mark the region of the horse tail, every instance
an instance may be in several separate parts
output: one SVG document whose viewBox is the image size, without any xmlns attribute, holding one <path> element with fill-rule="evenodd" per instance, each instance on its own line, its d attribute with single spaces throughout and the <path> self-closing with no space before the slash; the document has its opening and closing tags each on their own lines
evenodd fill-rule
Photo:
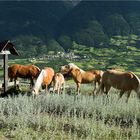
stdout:
<svg viewBox="0 0 140 140">
<path fill-rule="evenodd" d="M 132 72 L 130 73 L 135 77 L 139 84 L 140 86 L 140 80 L 137 75 Z"/>
<path fill-rule="evenodd" d="M 39 67 L 35 65 L 32 65 L 39 71 L 41 71 Z"/>
<path fill-rule="evenodd" d="M 138 86 L 136 90 L 134 91 L 136 91 L 139 98 L 140 98 L 140 80 L 137 75 L 132 72 L 131 73 L 135 78 L 138 82 Z"/>
<path fill-rule="evenodd" d="M 12 68 L 12 67 L 8 67 L 8 78 L 12 79 L 12 73 L 13 75 Z M 10 81 L 12 81 L 11 79 Z"/>
</svg>

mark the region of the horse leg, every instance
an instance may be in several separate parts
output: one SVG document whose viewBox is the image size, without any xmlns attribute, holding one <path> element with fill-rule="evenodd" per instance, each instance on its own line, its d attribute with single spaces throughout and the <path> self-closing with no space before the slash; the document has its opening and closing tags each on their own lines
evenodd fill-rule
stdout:
<svg viewBox="0 0 140 140">
<path fill-rule="evenodd" d="M 104 93 L 103 96 L 103 102 L 104 104 L 109 103 L 108 93 L 111 87 L 110 85 L 104 85 L 102 82 L 101 84 L 101 92 Z M 105 88 L 105 92 L 104 90 Z"/>
<path fill-rule="evenodd" d="M 108 93 L 111 87 L 110 85 L 106 85 L 105 87 L 105 91 L 104 92 L 107 96 L 108 99 Z"/>
<path fill-rule="evenodd" d="M 17 78 L 16 76 L 14 79 L 14 86 L 16 86 L 16 82 Z"/>
<path fill-rule="evenodd" d="M 94 81 L 94 83 L 95 87 L 93 91 L 93 96 L 94 94 L 94 93 L 96 90 L 96 81 Z"/>
<path fill-rule="evenodd" d="M 56 81 L 54 87 L 54 92 L 58 94 L 59 94 L 59 85 L 58 81 Z"/>
<path fill-rule="evenodd" d="M 61 91 L 61 86 L 59 82 L 58 87 L 58 89 L 57 90 L 59 96 Z"/>
<path fill-rule="evenodd" d="M 103 93 L 104 89 L 104 85 L 105 84 L 101 83 L 98 88 L 95 94 L 96 95 L 100 94 L 98 93 L 101 92 L 101 95 Z"/>
<path fill-rule="evenodd" d="M 49 92 L 48 91 L 48 87 L 49 86 L 45 85 L 45 93 Z"/>
<path fill-rule="evenodd" d="M 108 102 L 109 102 L 108 93 L 111 87 L 110 85 L 105 85 L 105 89 L 104 94 L 106 94 Z"/>
<path fill-rule="evenodd" d="M 19 86 L 19 82 L 17 85 L 17 77 L 15 77 L 14 80 L 14 87 L 17 89 L 15 90 L 22 91 L 20 87 Z"/>
<path fill-rule="evenodd" d="M 130 96 L 131 90 L 127 92 L 127 96 L 126 103 L 128 103 L 128 100 Z"/>
<path fill-rule="evenodd" d="M 59 90 L 59 94 L 60 92 L 62 95 L 63 89 L 63 83 L 59 83 L 59 88 L 58 86 Z"/>
<path fill-rule="evenodd" d="M 140 100 L 140 92 L 139 88 L 133 90 L 137 93 L 137 96 Z"/>
<path fill-rule="evenodd" d="M 13 80 L 13 78 L 10 78 L 9 82 L 12 82 Z"/>
<path fill-rule="evenodd" d="M 121 98 L 125 91 L 122 91 L 121 89 L 120 94 L 118 100 Z"/>
<path fill-rule="evenodd" d="M 64 95 L 65 92 L 65 81 L 62 85 L 62 91 Z"/>
<path fill-rule="evenodd" d="M 58 94 L 59 96 L 60 92 L 60 86 L 58 80 L 55 84 L 54 92 Z"/>
<path fill-rule="evenodd" d="M 46 85 L 45 92 L 46 90 L 46 93 L 50 91 L 51 85 L 53 83 L 48 84 L 50 85 Z"/>
<path fill-rule="evenodd" d="M 95 87 L 93 91 L 93 96 L 94 94 L 94 93 L 97 89 L 97 91 L 95 95 L 97 95 L 97 93 L 101 90 L 100 87 L 100 80 L 95 80 L 94 84 L 95 82 Z M 97 86 L 97 82 L 98 84 L 98 89 Z"/>
<path fill-rule="evenodd" d="M 52 85 L 53 87 L 53 91 L 51 92 L 55 93 L 56 83 L 53 79 Z"/>
<path fill-rule="evenodd" d="M 33 78 L 29 79 L 31 80 L 30 86 L 30 90 L 34 85 L 34 81 Z"/>
<path fill-rule="evenodd" d="M 77 84 L 77 92 L 79 96 L 80 94 L 80 85 L 82 84 L 78 83 Z"/>
</svg>

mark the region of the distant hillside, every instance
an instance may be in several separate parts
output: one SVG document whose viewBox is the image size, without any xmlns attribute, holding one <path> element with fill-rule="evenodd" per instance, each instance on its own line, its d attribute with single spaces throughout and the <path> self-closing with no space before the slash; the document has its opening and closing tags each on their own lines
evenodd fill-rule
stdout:
<svg viewBox="0 0 140 140">
<path fill-rule="evenodd" d="M 66 38 L 70 37 L 71 40 L 75 40 L 78 43 L 90 46 L 101 47 L 107 46 L 110 37 L 116 35 L 126 35 L 133 34 L 140 35 L 140 1 L 82 1 L 67 14 L 60 22 L 57 29 L 57 33 L 56 36 L 60 35 L 59 36 L 58 40 L 60 40 L 59 38 L 65 37 Z"/>
<path fill-rule="evenodd" d="M 68 50 L 73 47 L 73 43 L 84 45 L 90 47 L 107 47 L 111 46 L 112 42 L 110 41 L 112 37 L 117 35 L 122 36 L 127 36 L 127 40 L 129 40 L 128 36 L 132 34 L 137 35 L 138 40 L 133 40 L 137 46 L 140 44 L 139 36 L 140 34 L 140 1 L 97 1 L 65 0 L 59 1 L 0 1 L 0 40 L 7 39 L 11 39 L 19 49 L 22 55 L 24 54 L 29 56 L 38 55 L 42 55 L 48 53 L 50 51 Z M 126 40 L 117 39 L 117 45 L 119 41 L 125 42 Z"/>
<path fill-rule="evenodd" d="M 59 1 L 1 1 L 0 4 L 0 38 L 3 39 L 11 38 L 16 37 L 20 35 L 32 35 L 44 38 L 50 37 L 51 36 L 52 37 L 55 31 L 55 27 L 57 24 L 66 13 L 69 12 L 70 9 L 73 8 L 73 4 L 71 2 Z"/>
</svg>

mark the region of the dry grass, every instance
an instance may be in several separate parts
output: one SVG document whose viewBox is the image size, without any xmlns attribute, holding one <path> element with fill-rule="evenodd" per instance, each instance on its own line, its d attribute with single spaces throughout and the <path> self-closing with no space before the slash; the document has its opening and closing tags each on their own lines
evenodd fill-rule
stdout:
<svg viewBox="0 0 140 140">
<path fill-rule="evenodd" d="M 139 133 L 140 133 L 140 103 L 133 92 L 127 105 L 125 102 L 125 95 L 118 103 L 117 99 L 118 97 L 117 92 L 112 90 L 108 100 L 105 96 L 92 97 L 94 96 L 84 95 L 78 96 L 74 95 L 76 89 L 72 88 L 70 92 L 73 94 L 69 95 L 62 95 L 50 94 L 46 95 L 43 93 L 35 98 L 31 96 L 21 95 L 17 97 L 0 98 L 0 138 L 19 140 L 20 139 L 33 139 L 37 140 L 48 139 L 82 139 L 103 139 L 107 140 L 116 139 L 139 139 L 140 137 Z M 87 87 L 86 86 L 82 86 L 83 94 L 92 87 L 91 86 Z"/>
</svg>

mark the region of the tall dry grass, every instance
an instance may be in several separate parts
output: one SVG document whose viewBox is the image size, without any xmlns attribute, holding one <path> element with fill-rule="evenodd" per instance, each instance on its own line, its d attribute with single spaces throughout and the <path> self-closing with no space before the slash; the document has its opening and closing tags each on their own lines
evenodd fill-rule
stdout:
<svg viewBox="0 0 140 140">
<path fill-rule="evenodd" d="M 0 138 L 3 137 L 16 140 L 23 139 L 29 140 L 34 139 L 38 140 L 47 139 L 45 140 L 52 139 L 73 139 L 84 139 L 82 140 L 89 139 L 102 139 L 106 140 L 117 139 L 140 139 L 140 128 L 139 130 L 140 122 L 140 103 L 133 93 L 128 103 L 125 103 L 125 95 L 121 100 L 117 101 L 118 95 L 112 92 L 107 99 L 105 96 L 92 97 L 94 96 L 84 95 L 79 96 L 73 95 L 66 95 L 68 94 L 57 96 L 59 95 L 49 94 L 48 95 L 42 94 L 35 98 L 31 96 L 20 96 L 13 98 L 12 97 L 0 99 Z"/>
</svg>

